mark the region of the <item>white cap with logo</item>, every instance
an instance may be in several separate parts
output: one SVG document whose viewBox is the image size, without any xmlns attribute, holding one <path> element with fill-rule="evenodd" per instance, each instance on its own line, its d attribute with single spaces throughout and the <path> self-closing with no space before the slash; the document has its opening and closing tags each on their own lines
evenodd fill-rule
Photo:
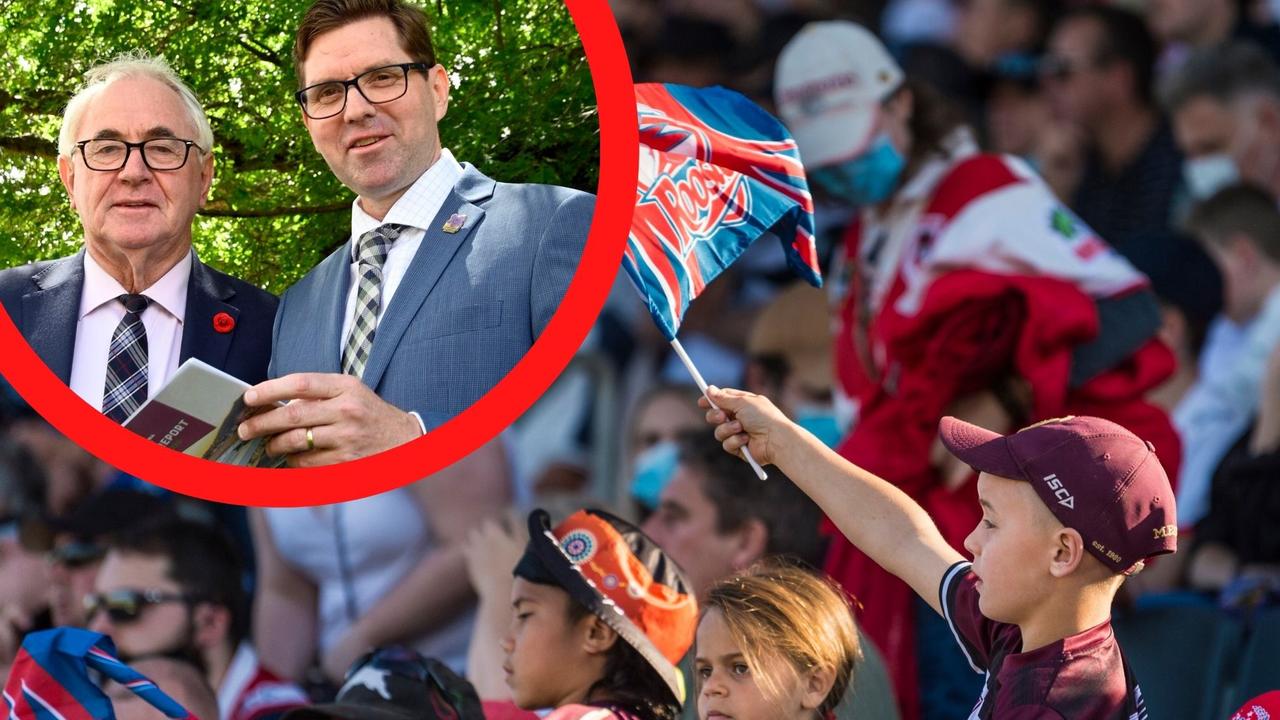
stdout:
<svg viewBox="0 0 1280 720">
<path fill-rule="evenodd" d="M 878 38 L 861 25 L 846 21 L 824 21 L 807 24 L 783 49 L 776 68 L 774 94 L 779 113 L 797 141 L 802 161 L 810 170 L 855 158 L 870 144 L 882 103 L 903 84 L 904 73 Z"/>
</svg>

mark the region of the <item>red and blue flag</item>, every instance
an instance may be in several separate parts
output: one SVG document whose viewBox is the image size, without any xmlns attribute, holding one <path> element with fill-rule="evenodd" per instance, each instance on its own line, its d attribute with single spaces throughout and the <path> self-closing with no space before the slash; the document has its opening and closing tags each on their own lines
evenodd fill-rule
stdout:
<svg viewBox="0 0 1280 720">
<path fill-rule="evenodd" d="M 8 720 L 114 720 L 115 716 L 110 699 L 90 677 L 91 668 L 126 687 L 170 718 L 196 720 L 191 714 L 148 679 L 115 657 L 115 646 L 108 637 L 95 632 L 73 628 L 57 628 L 27 634 L 12 666 L 3 694 Z"/>
<path fill-rule="evenodd" d="M 816 287 L 822 283 L 814 236 L 813 204 L 795 142 L 778 120 L 739 93 L 718 87 L 700 89 L 670 84 L 637 84 L 636 89 L 640 138 L 640 160 L 637 188 L 637 202 L 623 265 L 647 303 L 650 313 L 669 341 L 674 339 L 688 305 L 710 281 L 736 260 L 756 239 L 770 233 L 780 239 L 791 270 Z"/>
</svg>

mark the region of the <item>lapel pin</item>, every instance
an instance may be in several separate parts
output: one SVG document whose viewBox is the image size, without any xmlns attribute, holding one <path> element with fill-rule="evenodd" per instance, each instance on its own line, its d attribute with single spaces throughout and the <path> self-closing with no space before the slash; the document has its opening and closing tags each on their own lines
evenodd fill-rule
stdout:
<svg viewBox="0 0 1280 720">
<path fill-rule="evenodd" d="M 455 234 L 462 228 L 466 221 L 467 215 L 454 212 L 442 227 L 443 232 L 451 234 Z"/>
<path fill-rule="evenodd" d="M 216 332 L 224 334 L 229 333 L 234 329 L 236 323 L 234 318 L 228 312 L 217 312 L 213 318 L 213 326 Z"/>
</svg>

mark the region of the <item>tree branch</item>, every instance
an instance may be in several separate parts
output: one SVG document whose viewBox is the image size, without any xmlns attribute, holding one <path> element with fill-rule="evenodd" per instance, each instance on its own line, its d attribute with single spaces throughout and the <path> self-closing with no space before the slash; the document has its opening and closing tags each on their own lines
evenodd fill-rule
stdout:
<svg viewBox="0 0 1280 720">
<path fill-rule="evenodd" d="M 238 44 L 255 57 L 263 61 L 278 67 L 283 67 L 284 63 L 277 54 L 270 50 L 256 45 L 242 35 L 237 38 Z"/>
<path fill-rule="evenodd" d="M 43 138 L 32 136 L 20 136 L 18 137 L 0 137 L 0 149 L 7 150 L 29 155 L 52 158 L 57 157 L 57 147 L 55 143 Z"/>
<path fill-rule="evenodd" d="M 200 215 L 208 217 L 263 218 L 296 215 L 306 215 L 325 214 L 348 210 L 352 207 L 350 202 L 322 206 L 302 207 L 286 207 L 263 210 L 211 209 L 207 208 L 199 211 Z"/>
</svg>

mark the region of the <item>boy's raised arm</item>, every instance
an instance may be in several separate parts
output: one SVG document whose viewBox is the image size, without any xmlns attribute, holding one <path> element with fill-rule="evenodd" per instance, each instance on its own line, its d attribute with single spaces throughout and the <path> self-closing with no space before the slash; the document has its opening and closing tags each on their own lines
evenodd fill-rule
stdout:
<svg viewBox="0 0 1280 720">
<path fill-rule="evenodd" d="M 897 487 L 842 458 L 816 438 L 786 418 L 767 398 L 738 390 L 710 388 L 710 397 L 722 410 L 708 410 L 707 422 L 717 425 L 715 433 L 727 451 L 736 454 L 746 444 L 761 464 L 774 464 L 811 497 L 855 546 L 904 582 L 941 614 L 938 586 L 947 568 L 965 558 L 947 544 L 924 509 Z M 707 408 L 705 397 L 700 402 Z"/>
</svg>

